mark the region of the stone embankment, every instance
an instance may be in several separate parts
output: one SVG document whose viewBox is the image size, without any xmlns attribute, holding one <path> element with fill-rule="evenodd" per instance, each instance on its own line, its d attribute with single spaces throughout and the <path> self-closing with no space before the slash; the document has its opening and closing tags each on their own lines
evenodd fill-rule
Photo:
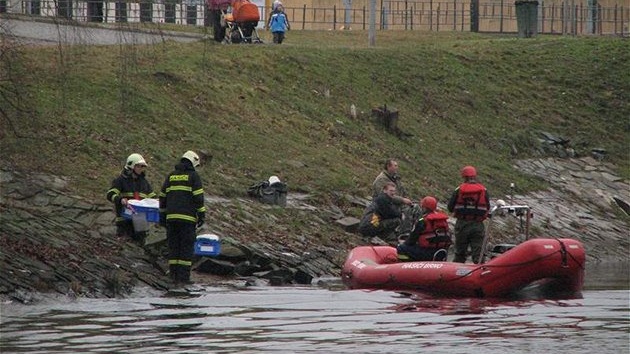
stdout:
<svg viewBox="0 0 630 354">
<path fill-rule="evenodd" d="M 126 295 L 137 285 L 145 284 L 157 289 L 167 289 L 169 285 L 167 275 L 165 230 L 157 225 L 151 227 L 146 246 L 142 248 L 125 239 L 116 237 L 112 207 L 105 199 L 88 200 L 73 193 L 65 178 L 41 174 L 25 174 L 15 171 L 0 171 L 0 210 L 1 214 L 0 235 L 0 293 L 28 303 L 36 293 L 50 292 L 93 297 Z M 307 196 L 293 194 L 289 199 L 286 208 L 261 204 L 249 198 L 226 199 L 214 196 L 206 196 L 208 210 L 207 223 L 198 233 L 214 233 L 222 237 L 222 253 L 216 259 L 196 258 L 194 279 L 204 272 L 222 276 L 211 280 L 218 282 L 239 282 L 249 284 L 282 284 L 291 283 L 310 284 L 314 278 L 339 275 L 339 267 L 347 251 L 362 240 L 359 236 L 347 233 L 332 222 L 342 212 L 334 206 L 318 209 L 306 202 Z"/>
<path fill-rule="evenodd" d="M 0 292 L 2 296 L 28 302 L 47 292 L 94 297 L 127 295 L 136 286 L 144 284 L 159 289 L 167 289 L 165 232 L 158 225 L 151 228 L 148 244 L 143 248 L 115 236 L 112 207 L 104 200 L 91 201 L 72 193 L 65 178 L 39 174 L 24 174 L 14 171 L 0 171 L 0 213 Z M 341 266 L 350 248 L 365 242 L 356 234 L 347 231 L 342 222 L 350 209 L 354 214 L 367 203 L 367 199 L 350 196 L 337 196 L 334 204 L 315 207 L 309 196 L 291 193 L 286 208 L 264 205 L 248 198 L 227 199 L 215 196 L 207 196 L 208 226 L 199 233 L 214 233 L 222 237 L 222 252 L 218 258 L 196 258 L 193 279 L 231 284 L 309 284 L 318 277 L 339 275 Z M 549 183 L 550 188 L 525 195 L 505 196 L 506 201 L 531 206 L 534 214 L 530 231 L 533 236 L 577 238 L 585 244 L 589 261 L 626 261 L 630 245 L 628 232 L 630 221 L 627 202 L 630 198 L 630 184 L 615 175 L 613 166 L 589 157 L 578 159 L 553 158 L 517 161 L 515 167 L 525 173 L 540 177 Z M 515 243 L 523 240 L 524 235 L 507 231 L 521 226 L 518 217 L 508 216 L 492 219 L 492 243 Z M 213 274 L 210 279 L 202 274 Z"/>
<path fill-rule="evenodd" d="M 542 178 L 550 184 L 550 188 L 525 195 L 514 195 L 515 201 L 531 206 L 534 214 L 533 224 L 537 235 L 546 236 L 574 238 L 582 241 L 585 245 L 589 261 L 627 260 L 630 249 L 629 207 L 630 197 L 630 183 L 614 174 L 614 166 L 590 157 L 576 159 L 565 159 L 557 158 L 526 160 L 519 160 L 514 167 L 524 172 Z"/>
</svg>

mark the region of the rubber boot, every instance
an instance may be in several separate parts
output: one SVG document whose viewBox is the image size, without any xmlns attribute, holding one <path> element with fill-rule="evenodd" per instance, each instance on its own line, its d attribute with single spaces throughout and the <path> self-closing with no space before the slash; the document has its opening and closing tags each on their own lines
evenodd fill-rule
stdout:
<svg viewBox="0 0 630 354">
<path fill-rule="evenodd" d="M 135 243 L 140 247 L 144 247 L 146 243 L 147 232 L 136 232 L 132 234 L 132 238 L 134 242 Z"/>
<path fill-rule="evenodd" d="M 180 266 L 179 269 L 179 282 L 185 285 L 189 285 L 194 283 L 190 278 L 190 273 L 191 267 L 187 266 Z"/>
<path fill-rule="evenodd" d="M 169 277 L 173 285 L 177 285 L 178 281 L 178 278 L 179 266 L 174 264 L 170 264 L 169 267 Z"/>
</svg>

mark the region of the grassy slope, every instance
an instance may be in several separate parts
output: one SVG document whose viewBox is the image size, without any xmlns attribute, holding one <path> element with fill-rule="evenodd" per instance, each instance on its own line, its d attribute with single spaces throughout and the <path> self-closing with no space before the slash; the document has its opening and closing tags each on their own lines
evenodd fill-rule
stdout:
<svg viewBox="0 0 630 354">
<path fill-rule="evenodd" d="M 277 173 L 292 186 L 325 198 L 335 189 L 365 195 L 384 158 L 398 157 L 407 188 L 412 196 L 432 194 L 444 199 L 459 180 L 458 171 L 464 164 L 474 164 L 493 195 L 503 194 L 512 181 L 523 191 L 543 187 L 545 182 L 521 175 L 510 166 L 513 158 L 530 157 L 539 131 L 548 131 L 571 139 L 579 154 L 588 154 L 592 147 L 605 147 L 625 178 L 630 178 L 630 41 L 616 38 L 542 37 L 531 39 L 464 34 L 424 34 L 408 32 L 378 32 L 377 47 L 368 49 L 366 32 L 290 32 L 285 45 L 219 45 L 209 42 L 144 46 L 26 48 L 10 74 L 22 84 L 33 114 L 11 120 L 20 132 L 17 138 L 2 119 L 2 165 L 69 174 L 83 194 L 103 197 L 111 179 L 118 173 L 127 154 L 140 151 L 151 165 L 149 178 L 157 189 L 163 177 L 186 149 L 206 149 L 215 159 L 201 168 L 207 192 L 229 196 L 241 194 L 250 183 Z M 399 110 L 401 128 L 414 136 L 403 141 L 374 125 L 369 109 L 384 104 Z M 355 104 L 360 114 L 356 119 L 348 116 L 350 104 Z M 513 143 L 520 154 L 510 154 Z"/>
</svg>

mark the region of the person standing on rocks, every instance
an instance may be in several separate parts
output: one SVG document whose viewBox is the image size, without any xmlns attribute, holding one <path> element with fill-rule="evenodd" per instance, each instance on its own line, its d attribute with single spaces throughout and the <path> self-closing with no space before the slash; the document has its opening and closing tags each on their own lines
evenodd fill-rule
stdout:
<svg viewBox="0 0 630 354">
<path fill-rule="evenodd" d="M 389 182 L 394 183 L 397 191 L 397 195 L 393 199 L 397 205 L 411 205 L 412 201 L 405 197 L 405 192 L 401 182 L 401 178 L 398 172 L 399 168 L 398 162 L 392 158 L 388 158 L 384 164 L 384 169 L 375 179 L 372 184 L 372 197 L 374 198 L 383 191 L 385 184 Z"/>
<path fill-rule="evenodd" d="M 128 156 L 124 167 L 120 175 L 112 181 L 111 186 L 106 195 L 107 200 L 113 203 L 116 216 L 115 222 L 117 227 L 117 236 L 122 237 L 129 237 L 138 245 L 143 246 L 146 238 L 146 231 L 142 231 L 136 232 L 131 219 L 124 219 L 123 213 L 127 207 L 129 200 L 134 199 L 139 200 L 147 198 L 154 198 L 156 195 L 146 177 L 145 170 L 148 165 L 142 155 L 134 153 Z"/>
<path fill-rule="evenodd" d="M 455 226 L 455 253 L 454 262 L 465 263 L 469 246 L 472 254 L 472 259 L 475 264 L 479 262 L 485 230 L 484 220 L 488 217 L 490 206 L 489 199 L 489 195 L 484 185 L 477 181 L 477 170 L 472 166 L 464 166 L 461 171 L 461 175 L 464 181 L 453 193 L 448 203 L 447 210 L 452 212 L 457 220 Z"/>
<path fill-rule="evenodd" d="M 201 179 L 195 169 L 200 166 L 200 159 L 196 152 L 186 151 L 173 171 L 166 178 L 163 184 L 159 195 L 160 209 L 160 225 L 165 226 L 167 230 L 167 239 L 169 250 L 168 262 L 170 278 L 176 285 L 193 283 L 189 280 L 196 237 L 196 227 L 201 227 L 205 221 L 205 215 L 204 192 Z"/>
</svg>

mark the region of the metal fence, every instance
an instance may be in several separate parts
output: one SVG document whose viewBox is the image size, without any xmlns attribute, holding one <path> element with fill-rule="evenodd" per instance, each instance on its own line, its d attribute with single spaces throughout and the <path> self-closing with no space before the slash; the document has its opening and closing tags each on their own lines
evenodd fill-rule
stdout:
<svg viewBox="0 0 630 354">
<path fill-rule="evenodd" d="M 471 31 L 472 19 L 471 2 L 451 1 L 389 1 L 377 11 L 377 27 L 382 30 L 458 31 Z M 568 1 L 557 4 L 553 3 L 548 5 L 541 1 L 538 7 L 538 33 L 559 34 L 573 34 L 630 35 L 630 7 L 618 6 L 611 7 L 593 6 L 589 7 L 584 4 L 577 4 Z M 292 22 L 292 28 L 309 29 L 367 29 L 369 25 L 369 10 L 365 7 L 358 9 L 346 9 L 342 7 L 324 8 L 310 8 L 304 6 L 300 8 L 290 8 L 286 9 L 289 18 Z M 511 33 L 517 32 L 516 7 L 513 0 L 479 3 L 476 29 L 480 32 Z"/>
<path fill-rule="evenodd" d="M 458 31 L 472 31 L 502 33 L 517 33 L 516 5 L 513 0 L 485 2 L 478 1 L 474 10 L 471 2 L 463 2 L 458 0 L 444 1 L 423 0 L 419 1 L 381 1 L 376 16 L 377 27 L 381 30 Z M 0 0 L 0 13 L 14 13 L 34 16 L 57 17 L 88 22 L 151 22 L 201 26 L 207 25 L 205 6 L 199 0 L 177 1 L 126 1 L 34 0 Z M 546 4 L 542 0 L 537 8 L 537 33 L 566 34 L 630 35 L 630 6 L 617 5 L 613 7 L 591 6 L 570 0 L 559 3 Z M 304 7 L 289 7 L 285 9 L 293 29 L 316 30 L 367 29 L 369 25 L 369 12 L 368 8 L 320 7 Z M 265 19 L 263 7 L 261 8 L 261 19 Z"/>
</svg>

